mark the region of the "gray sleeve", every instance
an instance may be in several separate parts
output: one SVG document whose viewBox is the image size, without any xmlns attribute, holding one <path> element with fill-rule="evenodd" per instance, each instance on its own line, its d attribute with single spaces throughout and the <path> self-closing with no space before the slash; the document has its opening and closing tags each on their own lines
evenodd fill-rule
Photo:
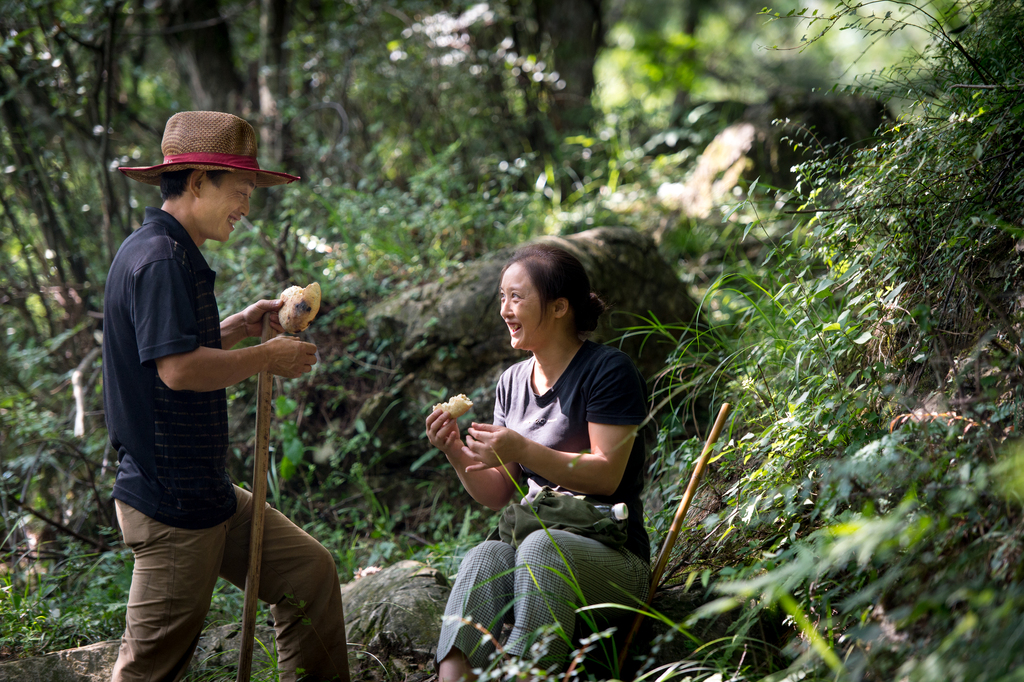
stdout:
<svg viewBox="0 0 1024 682">
<path fill-rule="evenodd" d="M 498 426 L 506 426 L 506 416 L 508 408 L 510 374 L 511 370 L 506 370 L 500 377 L 496 387 L 494 412 L 492 424 Z"/>
</svg>

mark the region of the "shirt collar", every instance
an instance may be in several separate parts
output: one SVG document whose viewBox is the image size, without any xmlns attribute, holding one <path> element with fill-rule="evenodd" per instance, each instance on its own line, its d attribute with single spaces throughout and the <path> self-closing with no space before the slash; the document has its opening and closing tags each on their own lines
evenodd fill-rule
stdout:
<svg viewBox="0 0 1024 682">
<path fill-rule="evenodd" d="M 158 208 L 147 207 L 145 211 L 144 224 L 155 224 L 164 229 L 169 236 L 184 247 L 194 268 L 198 270 L 212 270 L 202 253 L 186 230 L 174 216 Z"/>
</svg>

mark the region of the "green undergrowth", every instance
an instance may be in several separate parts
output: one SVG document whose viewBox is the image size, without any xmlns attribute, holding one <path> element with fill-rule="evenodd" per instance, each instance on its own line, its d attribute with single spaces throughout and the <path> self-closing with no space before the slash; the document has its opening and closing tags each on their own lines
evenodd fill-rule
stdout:
<svg viewBox="0 0 1024 682">
<path fill-rule="evenodd" d="M 750 181 L 745 202 L 727 208 L 723 224 L 689 224 L 666 233 L 663 248 L 674 259 L 720 250 L 722 275 L 710 281 L 688 278 L 702 305 L 699 326 L 671 330 L 652 319 L 627 333 L 669 335 L 686 332 L 663 371 L 651 380 L 658 419 L 647 502 L 652 539 L 664 532 L 719 405 L 735 406 L 669 566 L 669 582 L 701 593 L 707 604 L 678 625 L 677 638 L 715 618 L 729 618 L 730 629 L 672 670 L 643 669 L 649 679 L 1010 680 L 1022 663 L 1024 450 L 1014 440 L 1024 417 L 1020 339 L 1024 180 L 1024 9 L 1019 2 L 895 5 L 890 15 L 841 3 L 831 13 L 804 15 L 810 39 L 828 27 L 860 30 L 867 41 L 893 30 L 928 30 L 935 38 L 926 53 L 864 82 L 859 90 L 887 100 L 903 112 L 870 147 L 826 150 L 815 147 L 813 130 L 790 141 L 808 150 L 797 187 L 783 192 Z M 312 377 L 278 385 L 270 500 L 334 553 L 343 580 L 368 567 L 414 558 L 454 574 L 461 556 L 487 534 L 492 517 L 470 506 L 451 471 L 389 473 L 389 455 L 410 444 L 386 444 L 353 414 L 389 367 L 391 348 L 366 336 L 366 310 L 376 300 L 419 281 L 444 276 L 465 260 L 538 234 L 620 223 L 650 230 L 666 217 L 651 206 L 658 183 L 686 168 L 712 132 L 694 124 L 691 148 L 645 161 L 644 141 L 625 113 L 597 122 L 593 135 L 564 140 L 560 160 L 525 152 L 511 159 L 492 151 L 467 156 L 457 144 L 441 150 L 397 183 L 315 184 L 283 191 L 275 215 L 253 220 L 262 230 L 239 230 L 228 246 L 212 249 L 224 314 L 248 303 L 253 291 L 276 291 L 281 279 L 321 281 L 328 302 L 314 336 L 324 360 Z M 104 431 L 93 424 L 83 439 L 72 441 L 67 408 L 43 388 L 71 379 L 66 367 L 43 375 L 37 367 L 62 353 L 83 328 L 40 347 L 13 337 L 6 346 L 5 381 L 16 389 L 0 406 L 5 445 L 3 490 L 89 536 L 115 543 L 106 489 L 113 474 Z M 125 550 L 97 554 L 90 545 L 50 555 L 36 545 L 43 523 L 5 506 L 8 538 L 25 553 L 0 575 L 0 646 L 5 654 L 36 653 L 119 636 L 132 559 Z M 254 385 L 233 389 L 233 471 L 243 481 L 249 465 Z M 240 611 L 240 591 L 223 586 L 215 597 L 210 621 L 229 620 Z M 611 637 L 602 630 L 591 642 L 600 649 Z M 761 242 L 756 258 L 738 246 Z"/>
<path fill-rule="evenodd" d="M 820 149 L 800 169 L 799 200 L 781 204 L 772 192 L 734 208 L 736 216 L 767 243 L 760 262 L 728 271 L 703 292 L 704 328 L 693 329 L 660 379 L 658 394 L 671 413 L 662 420 L 659 465 L 685 472 L 699 451 L 699 442 L 682 438 L 680 424 L 727 401 L 736 408 L 712 461 L 701 520 L 681 535 L 676 580 L 706 591 L 709 601 L 690 621 L 733 613 L 732 637 L 716 644 L 734 679 L 1014 680 L 1021 663 L 1024 529 L 1017 438 L 1021 424 L 1021 370 L 1020 241 L 1024 187 L 1024 69 L 1020 2 L 964 3 L 943 9 L 931 5 L 872 19 L 842 3 L 826 21 L 858 24 L 868 37 L 878 27 L 921 24 L 936 38 L 920 62 L 900 66 L 865 85 L 873 94 L 906 96 L 912 103 L 873 146 L 828 159 Z M 785 665 L 757 667 L 742 657 L 761 621 L 781 619 L 789 634 L 775 643 Z M 780 239 L 770 233 L 782 224 L 791 225 Z"/>
</svg>

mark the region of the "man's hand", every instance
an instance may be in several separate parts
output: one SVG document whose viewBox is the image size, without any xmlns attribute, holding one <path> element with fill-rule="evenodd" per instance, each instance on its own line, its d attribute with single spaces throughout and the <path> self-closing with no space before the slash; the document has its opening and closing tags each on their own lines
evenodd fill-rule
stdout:
<svg viewBox="0 0 1024 682">
<path fill-rule="evenodd" d="M 270 313 L 271 328 L 278 334 L 284 331 L 277 314 L 284 302 L 278 298 L 269 300 L 260 300 L 241 311 L 224 319 L 221 323 L 222 348 L 230 349 L 246 338 L 262 336 L 262 321 L 264 314 Z"/>
<path fill-rule="evenodd" d="M 279 299 L 260 300 L 249 306 L 240 313 L 246 336 L 260 336 L 262 332 L 262 321 L 264 314 L 270 313 L 271 327 L 278 333 L 283 333 L 283 328 L 280 324 L 277 312 L 283 305 L 283 301 Z"/>
<path fill-rule="evenodd" d="M 279 336 L 265 343 L 230 351 L 201 346 L 190 352 L 164 356 L 156 360 L 157 371 L 162 381 L 171 389 L 204 392 L 225 388 L 265 370 L 272 374 L 288 378 L 296 378 L 308 373 L 316 362 L 316 346 L 290 336 Z"/>
<path fill-rule="evenodd" d="M 280 336 L 272 339 L 260 346 L 266 353 L 266 368 L 272 374 L 288 378 L 296 378 L 311 371 L 312 366 L 317 362 L 315 345 L 291 336 Z M 255 304 L 246 310 L 251 310 L 260 304 Z"/>
</svg>

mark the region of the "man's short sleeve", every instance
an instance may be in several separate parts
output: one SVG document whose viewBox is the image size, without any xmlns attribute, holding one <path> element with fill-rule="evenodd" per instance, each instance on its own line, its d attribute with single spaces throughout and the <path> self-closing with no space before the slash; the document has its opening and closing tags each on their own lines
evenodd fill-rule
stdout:
<svg viewBox="0 0 1024 682">
<path fill-rule="evenodd" d="M 646 392 L 640 373 L 624 353 L 613 353 L 606 357 L 591 377 L 586 406 L 588 422 L 593 423 L 617 425 L 639 425 L 647 417 Z"/>
<path fill-rule="evenodd" d="M 140 362 L 148 366 L 155 366 L 155 360 L 168 355 L 192 351 L 198 347 L 198 326 L 189 294 L 194 288 L 183 266 L 170 258 L 149 263 L 138 270 L 133 277 L 132 311 Z"/>
</svg>

